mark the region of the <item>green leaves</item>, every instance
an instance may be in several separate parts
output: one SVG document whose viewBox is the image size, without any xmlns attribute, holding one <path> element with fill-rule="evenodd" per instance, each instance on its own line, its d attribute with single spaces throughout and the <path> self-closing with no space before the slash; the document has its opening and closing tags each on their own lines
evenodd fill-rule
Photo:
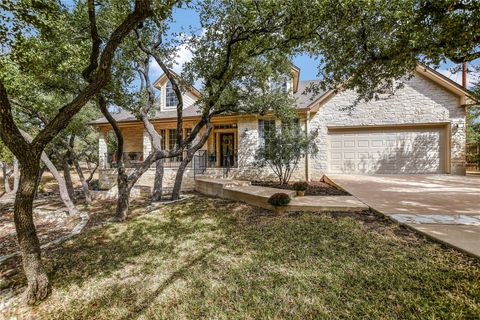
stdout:
<svg viewBox="0 0 480 320">
<path fill-rule="evenodd" d="M 410 0 L 374 1 L 365 0 L 351 1 L 318 1 L 311 3 L 300 0 L 305 6 L 315 8 L 307 11 L 303 17 L 304 23 L 297 23 L 305 32 L 314 27 L 317 33 L 307 41 L 303 48 L 313 55 L 321 58 L 321 64 L 318 75 L 323 79 L 322 88 L 334 88 L 339 85 L 346 89 L 356 89 L 361 99 L 376 99 L 379 92 L 393 90 L 402 77 L 411 75 L 419 62 L 435 66 L 448 60 L 458 63 L 465 61 L 472 61 L 480 58 L 478 29 L 480 29 L 480 1 L 444 1 Z"/>
<path fill-rule="evenodd" d="M 277 176 L 280 184 L 286 184 L 290 180 L 291 176 L 298 166 L 299 161 L 307 155 L 314 156 L 318 153 L 318 149 L 316 141 L 318 134 L 317 132 L 305 133 L 295 121 L 290 121 L 282 124 L 282 128 L 269 131 L 266 135 L 264 144 L 259 147 L 255 156 L 256 162 L 256 166 L 261 167 L 269 166 Z"/>
</svg>

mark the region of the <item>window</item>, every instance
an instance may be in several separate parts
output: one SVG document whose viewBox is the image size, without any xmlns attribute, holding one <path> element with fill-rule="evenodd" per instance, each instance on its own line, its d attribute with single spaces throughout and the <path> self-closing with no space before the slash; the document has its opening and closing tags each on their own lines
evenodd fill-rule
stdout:
<svg viewBox="0 0 480 320">
<path fill-rule="evenodd" d="M 169 144 L 169 150 L 173 150 L 175 147 L 177 143 L 177 129 L 169 129 L 169 141 L 168 146 Z M 182 156 L 178 156 L 170 159 L 172 160 L 169 161 L 174 161 L 178 162 L 183 160 Z"/>
<path fill-rule="evenodd" d="M 178 100 L 172 85 L 170 81 L 168 81 L 166 87 L 166 108 L 176 108 L 178 104 Z"/>
<path fill-rule="evenodd" d="M 174 149 L 177 142 L 177 130 L 175 129 L 169 129 L 169 150 L 173 150 Z"/>
<path fill-rule="evenodd" d="M 161 146 L 162 150 L 166 150 L 166 131 L 165 129 L 161 129 L 160 131 L 161 141 Z"/>
<path fill-rule="evenodd" d="M 184 131 L 184 139 L 185 139 L 191 134 L 192 130 L 192 128 L 185 128 Z"/>
<path fill-rule="evenodd" d="M 275 130 L 275 120 L 259 120 L 258 124 L 259 140 L 260 145 L 265 145 L 265 142 L 269 135 L 270 134 Z"/>
<path fill-rule="evenodd" d="M 183 139 L 185 139 L 190 136 L 191 132 L 192 132 L 192 128 L 187 128 L 185 129 L 184 130 L 184 135 Z M 187 146 L 190 147 L 192 144 L 191 143 Z"/>
</svg>

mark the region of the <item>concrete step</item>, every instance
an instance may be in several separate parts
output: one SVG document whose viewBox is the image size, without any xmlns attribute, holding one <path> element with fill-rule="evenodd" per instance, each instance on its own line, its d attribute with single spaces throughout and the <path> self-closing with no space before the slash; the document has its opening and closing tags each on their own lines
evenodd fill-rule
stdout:
<svg viewBox="0 0 480 320">
<path fill-rule="evenodd" d="M 287 211 L 313 211 L 311 212 L 320 211 L 344 211 L 355 212 L 367 210 L 369 209 L 369 207 L 354 197 L 352 196 L 305 196 L 303 197 L 297 197 L 293 198 L 287 208 Z"/>
<path fill-rule="evenodd" d="M 292 198 L 295 196 L 296 192 L 291 190 L 281 190 L 281 189 L 256 186 L 248 185 L 250 186 L 229 186 L 224 188 L 223 193 L 224 198 L 225 198 L 237 201 L 241 201 L 255 205 L 263 208 L 270 209 L 274 208 L 268 203 L 268 199 L 275 193 L 283 193 L 287 194 Z"/>
<path fill-rule="evenodd" d="M 206 195 L 219 197 L 224 198 L 223 192 L 226 187 L 247 186 L 251 184 L 249 181 L 236 180 L 230 179 L 218 179 L 206 177 L 197 177 L 195 180 L 195 189 L 196 191 Z"/>
<path fill-rule="evenodd" d="M 289 195 L 292 199 L 286 210 L 291 212 L 296 211 L 308 211 L 312 212 L 327 211 L 345 211 L 356 212 L 370 209 L 369 207 L 354 197 L 352 196 L 314 196 L 296 197 L 296 192 L 292 190 L 288 190 L 258 186 L 252 186 L 249 181 L 245 181 L 229 179 L 215 179 L 203 177 L 204 178 L 197 178 L 195 182 L 195 190 L 206 195 L 219 197 L 236 201 L 240 201 L 274 211 L 274 207 L 268 203 L 268 199 L 275 193 L 284 193 Z"/>
</svg>

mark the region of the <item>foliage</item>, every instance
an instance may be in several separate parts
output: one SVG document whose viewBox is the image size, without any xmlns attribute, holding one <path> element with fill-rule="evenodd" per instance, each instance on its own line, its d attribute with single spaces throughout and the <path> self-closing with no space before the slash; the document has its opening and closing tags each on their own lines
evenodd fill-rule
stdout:
<svg viewBox="0 0 480 320">
<path fill-rule="evenodd" d="M 273 206 L 278 207 L 286 206 L 290 203 L 291 199 L 289 195 L 284 193 L 276 193 L 269 197 L 268 202 L 270 204 Z"/>
<path fill-rule="evenodd" d="M 12 163 L 13 161 L 13 156 L 9 149 L 4 145 L 1 139 L 0 140 L 0 162 L 7 163 Z"/>
<path fill-rule="evenodd" d="M 297 168 L 300 160 L 307 155 L 314 156 L 317 154 L 318 150 L 316 139 L 318 135 L 316 131 L 306 134 L 298 125 L 284 125 L 281 130 L 273 130 L 266 135 L 265 139 L 265 143 L 257 149 L 255 166 L 262 167 L 267 166 L 272 169 L 275 174 L 278 178 L 280 184 L 287 184 L 293 173 Z"/>
<path fill-rule="evenodd" d="M 477 150 L 480 150 L 480 105 L 472 105 L 467 108 L 466 121 L 466 139 L 467 143 L 466 158 L 467 163 L 472 163 L 477 164 L 477 170 L 480 169 L 480 152 Z M 476 83 L 472 91 L 478 96 L 480 92 L 480 83 Z"/>
<path fill-rule="evenodd" d="M 327 7 L 323 1 L 318 2 L 302 1 L 306 9 L 304 23 L 299 24 L 299 28 L 308 28 L 309 24 L 316 26 L 317 34 L 306 44 L 305 49 L 320 60 L 319 75 L 323 81 L 321 88 L 335 88 L 340 85 L 345 89 L 356 89 L 361 99 L 376 99 L 380 93 L 391 92 L 402 86 L 402 77 L 411 75 L 419 62 L 435 67 L 444 62 L 449 61 L 456 63 L 477 61 L 480 57 L 478 31 L 480 27 L 480 1 L 470 1 L 456 0 L 452 1 L 406 0 L 377 1 L 361 0 L 343 0 L 341 1 L 329 1 Z"/>
<path fill-rule="evenodd" d="M 90 183 L 90 187 L 91 189 L 97 191 L 95 190 L 99 190 L 99 180 L 97 179 L 93 180 Z"/>
<path fill-rule="evenodd" d="M 309 186 L 308 182 L 304 181 L 300 181 L 302 182 L 295 182 L 293 185 L 293 189 L 297 191 L 305 191 L 307 190 Z"/>
<path fill-rule="evenodd" d="M 287 31 L 294 20 L 295 13 L 290 11 L 290 3 L 268 0 L 256 2 L 239 0 L 233 1 L 222 0 L 218 1 L 207 0 L 195 7 L 200 16 L 202 34 L 192 34 L 187 44 L 194 57 L 183 67 L 182 77 L 189 84 L 200 82 L 202 95 L 198 103 L 204 115 L 237 113 L 262 114 L 272 112 L 282 115 L 291 111 L 291 97 L 286 93 L 272 92 L 269 87 L 270 80 L 279 79 L 290 74 L 291 68 L 290 58 L 301 40 L 294 35 L 286 34 L 279 36 L 279 34 Z"/>
</svg>

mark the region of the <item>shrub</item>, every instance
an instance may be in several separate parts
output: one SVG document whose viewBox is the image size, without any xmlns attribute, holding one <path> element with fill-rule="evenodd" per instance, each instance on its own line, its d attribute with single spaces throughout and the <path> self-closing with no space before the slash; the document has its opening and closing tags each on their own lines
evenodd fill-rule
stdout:
<svg viewBox="0 0 480 320">
<path fill-rule="evenodd" d="M 291 124 L 289 125 L 284 125 L 281 130 L 274 129 L 265 134 L 264 141 L 257 150 L 255 157 L 255 165 L 261 168 L 267 166 L 272 170 L 277 177 L 280 185 L 287 184 L 298 165 L 300 160 L 308 154 L 313 157 L 318 153 L 318 148 L 316 140 L 319 132 L 313 131 L 307 135 L 297 124 Z"/>
<path fill-rule="evenodd" d="M 96 191 L 99 190 L 99 182 L 97 178 L 96 180 L 92 180 L 90 183 L 90 187 L 91 189 Z"/>
<path fill-rule="evenodd" d="M 307 182 L 303 181 L 304 182 L 295 182 L 293 185 L 293 189 L 297 191 L 306 191 L 308 189 L 309 185 Z"/>
<path fill-rule="evenodd" d="M 268 203 L 274 206 L 287 206 L 291 200 L 290 196 L 288 194 L 282 193 L 275 193 L 268 199 Z"/>
</svg>

